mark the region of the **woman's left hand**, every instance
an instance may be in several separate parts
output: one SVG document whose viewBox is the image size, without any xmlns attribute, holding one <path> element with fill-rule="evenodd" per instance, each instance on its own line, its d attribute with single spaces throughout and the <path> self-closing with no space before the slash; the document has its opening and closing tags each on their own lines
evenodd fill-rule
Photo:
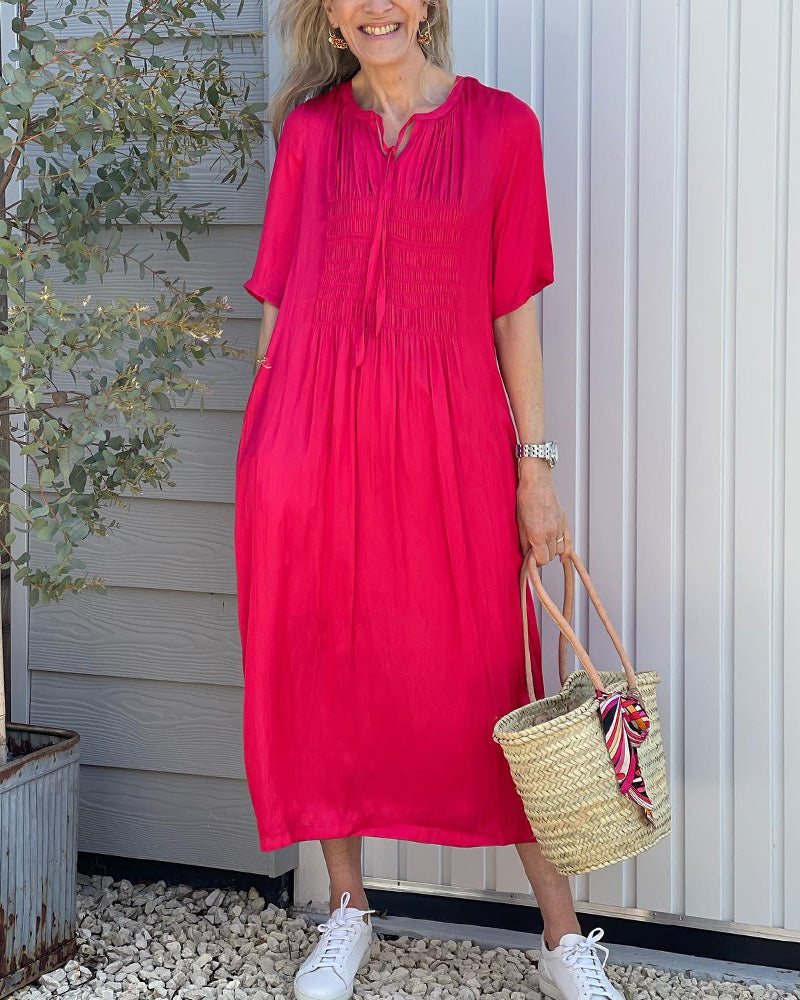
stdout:
<svg viewBox="0 0 800 1000">
<path fill-rule="evenodd" d="M 517 518 L 521 550 L 524 556 L 532 546 L 537 566 L 544 565 L 558 555 L 562 557 L 572 550 L 572 540 L 566 514 L 558 498 L 549 467 L 543 466 L 521 472 L 517 488 Z M 563 541 L 555 541 L 562 537 Z"/>
</svg>

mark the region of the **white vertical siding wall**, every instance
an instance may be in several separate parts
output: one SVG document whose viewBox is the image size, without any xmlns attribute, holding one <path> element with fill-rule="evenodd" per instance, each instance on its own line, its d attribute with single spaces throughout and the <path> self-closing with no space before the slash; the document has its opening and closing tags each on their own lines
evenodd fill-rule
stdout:
<svg viewBox="0 0 800 1000">
<path fill-rule="evenodd" d="M 800 932 L 800 799 L 800 730 L 791 710 L 800 703 L 800 465 L 800 400 L 800 268 L 800 9 L 788 0 L 452 0 L 457 70 L 514 92 L 532 104 L 542 121 L 555 254 L 555 284 L 540 295 L 545 364 L 547 429 L 563 449 L 555 480 L 572 524 L 576 543 L 636 665 L 661 672 L 660 704 L 669 761 L 673 809 L 673 835 L 639 858 L 572 881 L 575 895 L 586 907 L 610 906 Z M 514 848 L 458 849 L 365 838 L 367 884 L 440 887 L 437 891 L 532 899 Z M 617 666 L 613 648 L 580 588 L 576 621 L 596 663 Z M 556 628 L 548 617 L 542 623 L 548 692 L 557 691 Z M 558 564 L 544 568 L 545 583 L 560 601 Z"/>
</svg>

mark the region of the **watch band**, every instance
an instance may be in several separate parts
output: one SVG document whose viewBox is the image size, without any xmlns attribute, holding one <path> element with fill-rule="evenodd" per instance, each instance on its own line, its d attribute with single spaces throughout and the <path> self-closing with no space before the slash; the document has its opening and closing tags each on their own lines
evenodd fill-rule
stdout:
<svg viewBox="0 0 800 1000">
<path fill-rule="evenodd" d="M 517 458 L 526 457 L 538 457 L 546 460 L 551 469 L 556 463 L 558 455 L 556 442 L 552 441 L 547 441 L 540 443 L 517 443 L 515 447 L 515 453 Z"/>
</svg>

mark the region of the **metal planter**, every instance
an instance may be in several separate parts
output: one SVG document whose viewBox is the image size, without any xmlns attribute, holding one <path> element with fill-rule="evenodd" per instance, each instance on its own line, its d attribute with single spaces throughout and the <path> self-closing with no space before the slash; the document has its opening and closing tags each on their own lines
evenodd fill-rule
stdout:
<svg viewBox="0 0 800 1000">
<path fill-rule="evenodd" d="M 76 886 L 79 756 L 79 735 L 76 731 L 17 724 L 7 725 L 9 760 L 0 767 L 0 998 L 62 965 L 76 954 Z"/>
</svg>

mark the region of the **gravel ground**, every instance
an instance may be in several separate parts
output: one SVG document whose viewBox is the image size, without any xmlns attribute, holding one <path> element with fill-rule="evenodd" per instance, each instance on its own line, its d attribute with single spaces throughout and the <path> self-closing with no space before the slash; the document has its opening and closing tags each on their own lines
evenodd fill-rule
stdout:
<svg viewBox="0 0 800 1000">
<path fill-rule="evenodd" d="M 78 958 L 13 994 L 16 1000 L 48 1000 L 53 996 L 65 996 L 67 1000 L 136 1000 L 143 997 L 195 1000 L 291 1000 L 293 973 L 319 936 L 314 923 L 301 914 L 295 917 L 265 900 L 252 887 L 248 892 L 232 889 L 194 890 L 187 886 L 167 886 L 162 882 L 147 885 L 98 876 L 80 878 L 78 898 Z M 503 948 L 482 949 L 470 941 L 450 941 L 404 936 L 375 939 L 370 963 L 357 977 L 355 998 L 440 998 L 444 1000 L 539 1000 L 537 965 L 538 951 Z M 609 965 L 609 977 L 630 1000 L 658 1000 L 662 998 L 716 998 L 720 1000 L 800 1000 L 800 989 L 788 994 L 773 987 L 699 980 L 636 966 Z"/>
</svg>

